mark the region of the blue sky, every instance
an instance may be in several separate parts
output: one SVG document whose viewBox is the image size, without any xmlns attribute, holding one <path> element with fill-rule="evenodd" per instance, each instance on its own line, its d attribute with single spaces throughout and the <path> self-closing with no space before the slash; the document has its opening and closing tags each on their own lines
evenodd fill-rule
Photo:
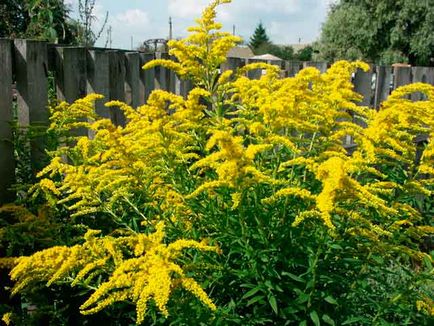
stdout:
<svg viewBox="0 0 434 326">
<path fill-rule="evenodd" d="M 233 0 L 232 4 L 224 4 L 219 9 L 218 20 L 224 24 L 224 29 L 231 32 L 234 24 L 236 28 L 236 34 L 248 41 L 257 24 L 262 21 L 271 40 L 278 44 L 291 44 L 298 43 L 300 38 L 302 43 L 312 42 L 318 38 L 321 26 L 326 17 L 328 9 L 333 0 Z M 137 46 L 145 40 L 152 38 L 167 38 L 169 31 L 168 19 L 172 16 L 174 31 L 174 37 L 181 37 L 186 35 L 186 27 L 192 25 L 195 18 L 199 16 L 203 8 L 208 4 L 210 0 L 96 0 L 96 15 L 99 19 L 96 26 L 102 21 L 106 11 L 110 12 L 108 24 L 112 26 L 112 47 L 130 49 L 131 45 L 131 37 L 133 37 L 133 47 Z M 107 40 L 104 32 L 96 45 L 103 46 Z M 76 10 L 78 0 L 64 0 Z"/>
</svg>

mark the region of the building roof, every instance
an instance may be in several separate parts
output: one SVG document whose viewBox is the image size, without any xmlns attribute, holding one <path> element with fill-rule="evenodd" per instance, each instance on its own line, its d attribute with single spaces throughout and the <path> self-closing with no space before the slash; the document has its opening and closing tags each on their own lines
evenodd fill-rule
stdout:
<svg viewBox="0 0 434 326">
<path fill-rule="evenodd" d="M 227 57 L 237 58 L 241 58 L 245 59 L 250 58 L 255 55 L 254 54 L 253 51 L 247 46 L 235 46 L 235 47 L 231 49 L 228 53 Z"/>
<path fill-rule="evenodd" d="M 275 61 L 282 61 L 282 59 L 276 56 L 266 53 L 268 54 L 258 55 L 254 56 L 249 59 L 252 59 L 260 60 Z"/>
</svg>

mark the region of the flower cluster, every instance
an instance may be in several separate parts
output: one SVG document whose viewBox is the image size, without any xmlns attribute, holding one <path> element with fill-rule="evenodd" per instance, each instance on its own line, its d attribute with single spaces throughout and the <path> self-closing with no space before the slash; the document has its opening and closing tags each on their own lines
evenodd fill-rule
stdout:
<svg viewBox="0 0 434 326">
<path fill-rule="evenodd" d="M 99 231 L 90 230 L 85 234 L 85 243 L 73 247 L 59 246 L 40 251 L 31 256 L 16 258 L 16 265 L 11 272 L 11 279 L 17 282 L 11 294 L 15 294 L 37 282 L 46 281 L 48 286 L 54 283 L 68 278 L 72 278 L 72 285 L 87 284 L 99 277 L 107 278 L 80 307 L 82 314 L 90 314 L 95 313 L 114 303 L 128 300 L 136 304 L 137 310 L 137 324 L 142 324 L 146 312 L 147 302 L 152 298 L 155 302 L 157 307 L 165 316 L 169 315 L 166 306 L 171 292 L 177 287 L 182 287 L 193 294 L 212 310 L 217 309 L 205 292 L 195 280 L 185 274 L 181 265 L 177 264 L 176 259 L 182 255 L 182 251 L 187 248 L 192 248 L 203 251 L 219 252 L 218 248 L 191 240 L 178 240 L 167 245 L 162 242 L 165 235 L 163 222 L 157 224 L 155 233 L 147 235 L 141 233 L 117 238 L 107 236 L 101 237 Z"/>
<path fill-rule="evenodd" d="M 222 4 L 231 2 L 231 0 L 214 0 L 203 12 L 202 17 L 197 20 L 197 26 L 187 29 L 191 33 L 187 38 L 180 40 L 173 40 L 169 41 L 168 45 L 170 49 L 169 54 L 174 56 L 178 62 L 163 59 L 151 61 L 144 66 L 144 69 L 149 69 L 158 65 L 165 67 L 174 71 L 182 77 L 190 79 L 203 88 L 208 91 L 213 91 L 220 84 L 215 82 L 217 82 L 219 66 L 226 61 L 226 56 L 229 50 L 233 48 L 236 44 L 241 42 L 240 38 L 227 32 L 221 32 L 222 24 L 215 22 L 216 14 L 216 7 Z M 224 78 L 218 81 L 223 82 Z"/>
</svg>

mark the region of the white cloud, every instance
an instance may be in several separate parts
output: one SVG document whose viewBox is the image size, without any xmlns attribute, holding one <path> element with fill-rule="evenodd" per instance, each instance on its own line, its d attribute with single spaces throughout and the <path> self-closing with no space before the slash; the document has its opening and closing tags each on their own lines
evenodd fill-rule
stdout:
<svg viewBox="0 0 434 326">
<path fill-rule="evenodd" d="M 145 40 L 151 38 L 158 37 L 151 35 L 159 29 L 154 28 L 150 28 L 153 24 L 149 13 L 141 9 L 136 8 L 132 8 L 119 13 L 110 18 L 109 24 L 112 28 L 112 37 L 114 41 L 113 46 L 127 49 L 131 49 L 131 37 L 133 40 L 133 48 L 137 46 Z"/>
<path fill-rule="evenodd" d="M 124 24 L 130 27 L 134 27 L 137 26 L 141 27 L 149 24 L 150 22 L 149 16 L 148 13 L 140 9 L 130 9 L 126 11 L 116 15 L 114 20 L 121 24 Z"/>
<path fill-rule="evenodd" d="M 168 0 L 168 7 L 169 15 L 175 17 L 187 19 L 197 17 L 199 17 L 204 8 L 209 4 L 209 0 Z"/>
<path fill-rule="evenodd" d="M 248 41 L 258 23 L 262 21 L 272 41 L 278 44 L 298 43 L 300 37 L 304 43 L 314 41 L 319 35 L 320 28 L 325 19 L 329 6 L 338 0 L 234 0 L 229 4 L 224 4 L 217 9 L 217 20 L 223 23 L 225 31 L 232 32 L 232 26 L 236 25 L 236 33 Z M 209 4 L 211 0 L 135 0 L 121 1 L 97 0 L 97 4 L 102 4 L 98 10 L 98 21 L 102 21 L 106 10 L 110 11 L 108 26 L 112 24 L 113 34 L 113 46 L 126 48 L 130 48 L 130 37 L 133 36 L 136 43 L 153 38 L 166 38 L 169 33 L 168 17 L 172 16 L 174 37 L 182 37 L 186 35 L 188 26 L 194 25 L 194 19 L 200 17 L 202 11 Z M 78 0 L 65 0 L 73 3 Z M 101 38 L 105 39 L 105 32 Z"/>
<path fill-rule="evenodd" d="M 291 14 L 299 12 L 302 7 L 302 0 L 288 0 L 284 1 L 280 0 L 268 0 L 266 1 L 254 1 L 251 5 L 254 9 L 266 14 L 279 13 Z"/>
<path fill-rule="evenodd" d="M 281 44 L 288 43 L 297 43 L 299 38 L 304 42 L 310 42 L 315 40 L 318 36 L 321 24 L 325 18 L 325 14 L 330 4 L 337 0 L 262 0 L 258 1 L 246 0 L 235 0 L 231 3 L 220 6 L 217 10 L 217 20 L 223 23 L 225 30 L 232 31 L 232 26 L 235 25 L 237 34 L 242 36 L 247 42 L 257 25 L 261 20 L 273 42 Z M 192 24 L 194 18 L 199 17 L 202 10 L 210 2 L 207 0 L 168 0 L 169 15 L 174 17 L 175 34 L 178 36 L 185 35 L 186 27 Z"/>
<path fill-rule="evenodd" d="M 248 41 L 258 23 L 262 21 L 272 41 L 278 44 L 285 44 L 298 43 L 299 38 L 304 42 L 311 42 L 318 38 L 321 25 L 324 21 L 330 4 L 337 0 L 266 0 L 262 1 L 236 0 L 228 6 L 223 6 L 220 10 L 229 14 L 220 16 L 227 29 L 236 24 L 237 34 L 241 35 L 246 41 Z"/>
</svg>

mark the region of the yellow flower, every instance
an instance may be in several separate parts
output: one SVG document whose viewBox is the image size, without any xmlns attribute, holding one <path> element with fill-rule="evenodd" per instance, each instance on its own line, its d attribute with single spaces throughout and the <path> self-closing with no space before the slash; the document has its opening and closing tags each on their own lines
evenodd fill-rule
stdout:
<svg viewBox="0 0 434 326">
<path fill-rule="evenodd" d="M 190 34 L 186 39 L 178 40 L 172 40 L 168 42 L 169 53 L 177 58 L 179 62 L 175 62 L 168 60 L 155 60 L 146 64 L 143 68 L 148 69 L 160 65 L 172 70 L 181 76 L 192 79 L 196 84 L 201 86 L 208 91 L 213 90 L 217 84 L 222 83 L 227 80 L 230 74 L 226 73 L 218 80 L 218 70 L 223 62 L 225 62 L 228 51 L 241 41 L 240 38 L 229 33 L 219 31 L 222 27 L 221 24 L 215 22 L 217 6 L 232 2 L 229 0 L 214 0 L 203 12 L 201 18 L 196 20 L 197 26 L 188 28 Z"/>
<path fill-rule="evenodd" d="M 81 305 L 80 309 L 83 314 L 93 314 L 117 302 L 130 300 L 136 304 L 137 314 L 137 325 L 142 323 L 146 313 L 147 302 L 153 298 L 157 307 L 163 315 L 168 316 L 166 305 L 173 290 L 179 285 L 196 296 L 201 301 L 210 308 L 216 310 L 215 306 L 197 282 L 185 275 L 182 266 L 174 261 L 181 256 L 184 249 L 191 248 L 203 251 L 219 252 L 219 248 L 197 241 L 181 239 L 167 245 L 163 243 L 165 235 L 163 222 L 159 222 L 156 226 L 156 232 L 148 235 L 140 234 L 134 234 L 124 237 L 114 238 L 109 236 L 99 237 L 100 232 L 96 230 L 89 230 L 86 234 L 84 244 L 71 247 L 55 247 L 43 250 L 28 257 L 21 257 L 17 259 L 17 264 L 9 274 L 16 283 L 12 293 L 15 294 L 30 286 L 35 282 L 46 281 L 48 286 L 58 281 L 72 278 L 72 286 L 77 285 L 84 281 L 87 283 L 100 274 L 110 273 L 108 279 L 102 282 L 86 301 Z M 125 257 L 122 251 L 126 244 L 134 253 L 134 257 Z"/>
<path fill-rule="evenodd" d="M 12 319 L 11 321 L 12 314 L 13 313 L 9 312 L 4 314 L 3 313 L 2 320 L 7 326 L 11 325 Z"/>
<path fill-rule="evenodd" d="M 426 296 L 425 300 L 420 300 L 416 301 L 416 306 L 418 311 L 422 311 L 429 315 L 430 316 L 434 316 L 434 301 L 431 299 L 427 297 Z"/>
<path fill-rule="evenodd" d="M 12 269 L 17 263 L 18 258 L 16 257 L 0 257 L 0 270 L 3 269 Z"/>
</svg>

